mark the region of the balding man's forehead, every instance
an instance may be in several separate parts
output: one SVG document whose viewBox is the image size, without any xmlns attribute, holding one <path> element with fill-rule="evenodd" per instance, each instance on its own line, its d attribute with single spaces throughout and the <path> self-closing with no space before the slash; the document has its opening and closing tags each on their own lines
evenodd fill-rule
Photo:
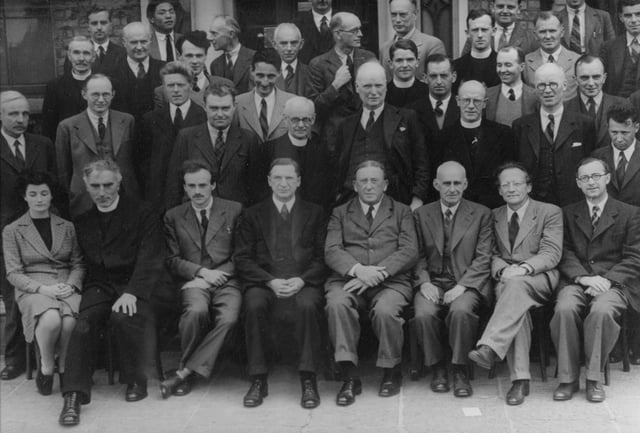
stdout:
<svg viewBox="0 0 640 433">
<path fill-rule="evenodd" d="M 483 85 L 479 83 L 467 82 L 468 83 L 463 83 L 460 87 L 458 92 L 459 96 L 468 95 L 481 95 L 484 97 L 486 91 Z"/>
<path fill-rule="evenodd" d="M 68 48 L 71 52 L 72 49 L 82 49 L 93 50 L 93 44 L 89 41 L 71 41 Z"/>
</svg>

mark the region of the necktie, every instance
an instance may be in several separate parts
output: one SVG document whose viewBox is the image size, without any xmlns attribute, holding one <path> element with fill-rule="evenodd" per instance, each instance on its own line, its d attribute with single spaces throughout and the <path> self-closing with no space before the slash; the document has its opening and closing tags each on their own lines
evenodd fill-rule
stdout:
<svg viewBox="0 0 640 433">
<path fill-rule="evenodd" d="M 170 34 L 167 34 L 165 39 L 166 45 L 166 61 L 169 62 L 174 61 L 174 55 L 173 50 L 172 39 Z"/>
<path fill-rule="evenodd" d="M 592 211 L 591 220 L 592 226 L 595 230 L 596 225 L 597 226 L 599 219 L 599 213 L 600 209 L 599 206 L 594 206 Z"/>
<path fill-rule="evenodd" d="M 637 38 L 634 38 L 630 46 L 631 51 L 631 55 L 634 63 L 637 63 L 639 58 L 640 58 L 640 43 Z"/>
<path fill-rule="evenodd" d="M 98 51 L 98 61 L 101 62 L 104 58 L 105 54 L 105 50 L 103 46 L 99 46 Z"/>
<path fill-rule="evenodd" d="M 374 111 L 369 111 L 369 116 L 368 121 L 367 121 L 365 130 L 368 132 L 372 127 L 375 122 L 375 115 Z"/>
<path fill-rule="evenodd" d="M 370 205 L 368 209 L 366 216 L 367 221 L 369 225 L 370 227 L 374 219 L 373 213 L 374 209 L 374 205 Z"/>
<path fill-rule="evenodd" d="M 619 157 L 617 166 L 616 171 L 616 175 L 619 187 L 620 185 L 621 187 L 623 183 L 626 170 L 627 161 L 625 155 L 623 151 L 619 151 Z"/>
<path fill-rule="evenodd" d="M 550 54 L 548 57 L 547 61 L 549 62 L 547 63 L 555 63 L 555 59 L 554 59 L 553 55 Z"/>
<path fill-rule="evenodd" d="M 233 69 L 234 65 L 232 59 L 231 53 L 226 53 L 226 61 L 225 65 L 224 78 L 226 78 L 232 80 L 233 78 Z"/>
<path fill-rule="evenodd" d="M 220 158 L 223 153 L 224 144 L 224 137 L 223 130 L 219 128 L 218 133 L 215 141 L 214 148 L 214 152 L 219 162 Z"/>
<path fill-rule="evenodd" d="M 452 219 L 453 213 L 448 207 L 443 214 L 443 243 L 442 266 L 442 274 L 444 274 L 451 270 L 451 261 L 450 257 L 451 251 L 450 243 L 452 230 Z"/>
<path fill-rule="evenodd" d="M 208 225 L 208 220 L 206 210 L 202 209 L 200 212 L 201 218 L 200 222 L 201 226 L 201 264 L 205 261 L 208 255 L 206 248 L 206 236 Z"/>
<path fill-rule="evenodd" d="M 198 85 L 198 78 L 196 77 L 195 76 L 193 82 L 192 86 L 192 90 L 195 92 L 199 92 L 200 91 L 200 87 Z"/>
<path fill-rule="evenodd" d="M 207 213 L 205 209 L 201 209 L 203 210 L 200 210 L 201 219 L 201 223 L 202 233 L 205 234 L 206 234 L 208 223 Z"/>
<path fill-rule="evenodd" d="M 269 129 L 267 113 L 267 105 L 266 101 L 263 97 L 261 100 L 261 107 L 259 117 L 259 121 L 264 141 L 266 141 L 269 133 Z"/>
<path fill-rule="evenodd" d="M 549 124 L 548 122 L 547 127 L 545 131 L 549 138 L 552 143 L 554 142 L 555 138 L 554 139 L 555 122 L 554 115 L 552 114 L 548 114 Z"/>
<path fill-rule="evenodd" d="M 512 251 L 516 240 L 519 229 L 519 217 L 517 212 L 514 212 L 511 217 L 510 221 L 509 222 L 508 230 L 509 240 L 511 249 Z"/>
<path fill-rule="evenodd" d="M 287 74 L 285 78 L 285 85 L 288 91 L 293 81 L 294 72 L 293 68 L 290 63 L 286 66 L 286 70 Z"/>
<path fill-rule="evenodd" d="M 515 93 L 513 89 L 514 88 L 510 88 L 508 92 L 508 98 L 510 101 L 514 101 L 516 100 Z"/>
<path fill-rule="evenodd" d="M 587 114 L 592 117 L 595 118 L 596 116 L 596 105 L 595 101 L 593 97 L 589 97 L 587 103 Z"/>
<path fill-rule="evenodd" d="M 106 134 L 106 128 L 104 122 L 103 117 L 99 117 L 98 120 L 98 133 L 101 141 L 102 140 L 103 140 Z"/>
<path fill-rule="evenodd" d="M 25 158 L 20 148 L 20 142 L 19 140 L 15 140 L 14 144 L 15 152 L 15 157 L 21 169 L 25 168 Z"/>
<path fill-rule="evenodd" d="M 323 16 L 321 20 L 320 27 L 320 32 L 323 33 L 323 34 L 328 32 L 329 30 L 329 29 L 326 16 Z"/>
<path fill-rule="evenodd" d="M 143 63 L 141 62 L 138 63 L 137 79 L 144 79 L 146 75 Z"/>
<path fill-rule="evenodd" d="M 439 130 L 443 128 L 444 120 L 444 112 L 442 108 L 443 102 L 440 100 L 438 100 L 434 109 L 434 114 L 435 112 L 436 119 L 438 126 Z"/>
<path fill-rule="evenodd" d="M 280 214 L 284 221 L 287 221 L 289 217 L 289 213 L 288 209 L 286 205 L 283 205 L 281 209 L 281 210 Z"/>
<path fill-rule="evenodd" d="M 444 214 L 444 228 L 448 233 L 450 230 L 452 219 L 452 211 L 448 208 L 447 208 Z"/>
<path fill-rule="evenodd" d="M 183 118 L 183 116 L 180 107 L 177 107 L 176 110 L 173 123 L 174 127 L 174 130 L 178 131 L 182 128 Z"/>
<path fill-rule="evenodd" d="M 572 27 L 570 37 L 569 49 L 577 53 L 582 53 L 581 40 L 581 25 L 579 17 L 579 9 L 574 9 L 574 15 L 572 23 Z"/>
<path fill-rule="evenodd" d="M 500 37 L 498 46 L 498 50 L 508 45 L 507 30 L 504 26 L 502 29 L 501 37 L 500 35 Z"/>
</svg>

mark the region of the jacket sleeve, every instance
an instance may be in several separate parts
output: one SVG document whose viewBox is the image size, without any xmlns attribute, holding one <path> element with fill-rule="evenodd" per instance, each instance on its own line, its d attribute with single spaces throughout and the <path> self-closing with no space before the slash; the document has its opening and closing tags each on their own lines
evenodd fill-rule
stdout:
<svg viewBox="0 0 640 433">
<path fill-rule="evenodd" d="M 413 285 L 415 288 L 419 288 L 421 284 L 431 281 L 430 274 L 428 270 L 428 264 L 427 253 L 424 238 L 424 234 L 422 229 L 422 225 L 418 211 L 414 212 L 414 217 L 416 233 L 419 251 L 418 255 L 418 259 L 414 268 L 414 276 Z"/>
<path fill-rule="evenodd" d="M 130 279 L 124 292 L 146 300 L 150 299 L 153 289 L 157 284 L 164 271 L 164 262 L 162 258 L 165 252 L 160 225 L 160 219 L 151 208 L 145 205 L 142 211 L 137 215 L 138 221 L 137 227 L 140 234 L 140 239 L 138 246 L 135 267 Z"/>
<path fill-rule="evenodd" d="M 185 280 L 190 280 L 196 277 L 196 274 L 202 266 L 196 263 L 183 259 L 181 255 L 179 242 L 175 227 L 175 219 L 172 212 L 168 211 L 164 217 L 164 235 L 168 254 L 166 259 L 166 263 L 171 273 Z"/>
<path fill-rule="evenodd" d="M 622 259 L 609 269 L 603 276 L 611 281 L 623 286 L 630 287 L 640 274 L 640 210 L 634 207 L 633 214 L 626 220 L 626 230 L 624 240 L 622 247 Z"/>
<path fill-rule="evenodd" d="M 458 282 L 460 285 L 481 291 L 485 286 L 490 277 L 492 252 L 494 247 L 494 241 L 492 225 L 492 217 L 490 211 L 486 210 L 481 216 L 474 257 L 472 261 Z"/>
<path fill-rule="evenodd" d="M 312 221 L 309 222 L 313 228 L 312 232 L 313 236 L 313 248 L 312 257 L 309 265 L 301 277 L 305 282 L 306 284 L 314 286 L 321 287 L 324 281 L 326 274 L 326 269 L 324 261 L 324 244 L 326 236 L 326 226 L 325 219 L 320 208 L 318 208 L 314 213 Z"/>
<path fill-rule="evenodd" d="M 275 278 L 277 278 L 262 268 L 257 262 L 256 252 L 257 248 L 259 228 L 258 228 L 253 214 L 250 211 L 241 217 L 236 233 L 235 246 L 235 252 L 233 258 L 237 271 L 243 280 L 247 282 L 263 285 Z"/>
<path fill-rule="evenodd" d="M 3 252 L 5 264 L 7 281 L 17 290 L 28 293 L 36 293 L 41 284 L 25 274 L 24 265 L 21 255 L 20 243 L 18 239 L 17 231 L 11 226 L 6 226 L 3 231 L 2 235 L 3 241 Z"/>
</svg>

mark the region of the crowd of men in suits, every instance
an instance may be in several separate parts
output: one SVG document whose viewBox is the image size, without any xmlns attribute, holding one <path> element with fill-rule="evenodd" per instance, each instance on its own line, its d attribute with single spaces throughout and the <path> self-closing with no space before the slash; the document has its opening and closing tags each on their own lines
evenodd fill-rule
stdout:
<svg viewBox="0 0 640 433">
<path fill-rule="evenodd" d="M 248 407 L 260 406 L 267 395 L 272 320 L 284 309 L 293 322 L 304 409 L 320 405 L 316 381 L 325 327 L 343 383 L 335 399 L 339 406 L 351 405 L 363 388 L 357 372 L 361 317 L 366 310 L 379 343 L 376 365 L 384 370 L 378 395 L 388 397 L 400 392 L 404 320 L 415 330 L 434 392 L 450 391 L 449 367 L 456 397 L 472 396 L 473 390 L 466 370 L 469 359 L 485 369 L 506 358 L 513 382 L 505 401 L 521 405 L 529 391 L 530 309 L 556 302 L 550 327 L 558 358 L 558 386 L 553 399 L 568 400 L 579 389 L 580 359 L 585 359 L 587 400 L 598 403 L 606 399 L 600 375 L 618 339 L 620 315 L 628 308 L 640 312 L 640 155 L 635 151 L 640 119 L 640 0 L 619 0 L 618 16 L 626 32 L 616 37 L 609 14 L 586 5 L 584 0 L 569 0 L 561 13 L 540 12 L 531 31 L 518 21 L 520 0 L 491 0 L 491 10 L 472 10 L 466 20 L 468 40 L 461 57 L 451 60 L 441 41 L 416 29 L 416 0 L 390 0 L 389 9 L 395 36 L 383 44 L 379 57 L 362 47 L 361 21 L 354 13 L 332 11 L 331 0 L 312 0 L 312 10 L 276 27 L 271 47 L 255 51 L 242 45 L 239 23 L 231 16 L 214 16 L 207 31 L 174 32 L 176 13 L 171 1 L 151 1 L 146 11 L 150 26 L 134 21 L 122 28 L 122 47 L 111 41 L 111 11 L 97 7 L 88 11 L 88 35 L 71 39 L 64 74 L 47 85 L 43 108 L 43 137 L 25 132 L 30 110 L 25 97 L 13 90 L 1 93 L 2 227 L 23 207 L 12 191 L 18 175 L 26 169 L 55 172 L 65 194 L 57 203 L 58 212 L 74 219 L 88 272 L 79 317 L 68 349 L 60 424 L 78 425 L 81 405 L 90 402 L 96 340 L 112 309 L 126 314 L 110 315 L 120 349 L 120 381 L 127 384 L 127 402 L 147 397 L 147 366 L 155 347 L 155 329 L 162 310 L 157 295 L 166 284 L 177 299 L 182 354 L 178 368 L 159 384 L 163 398 L 188 394 L 198 378 L 209 378 L 225 339 L 238 323 L 243 327 L 251 385 L 242 402 Z M 23 372 L 18 314 L 9 287 L 2 287 L 7 312 L 5 381 Z M 222 53 L 209 65 L 204 64 L 209 46 Z M 634 362 L 640 363 L 640 344 L 633 348 Z"/>
</svg>

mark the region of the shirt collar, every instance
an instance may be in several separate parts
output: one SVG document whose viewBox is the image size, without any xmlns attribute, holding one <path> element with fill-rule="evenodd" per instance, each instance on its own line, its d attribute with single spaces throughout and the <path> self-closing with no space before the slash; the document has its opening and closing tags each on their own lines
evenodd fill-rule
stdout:
<svg viewBox="0 0 640 433">
<path fill-rule="evenodd" d="M 370 116 L 369 112 L 373 111 L 374 115 L 374 120 L 377 121 L 385 107 L 385 106 L 384 102 L 382 105 L 374 110 L 366 109 L 368 108 L 363 107 L 363 111 L 361 117 L 361 124 L 366 125 L 368 121 Z"/>
<path fill-rule="evenodd" d="M 562 49 L 562 48 L 561 44 L 551 55 L 553 56 L 555 62 L 557 63 Z M 544 51 L 540 47 L 540 51 L 543 62 L 547 62 L 547 60 L 549 56 L 549 54 Z"/>
<path fill-rule="evenodd" d="M 635 141 L 626 149 L 623 152 L 628 164 L 635 150 L 636 146 L 637 140 L 633 140 Z M 616 148 L 612 143 L 611 146 L 613 150 L 613 158 L 614 164 L 618 164 L 617 163 L 619 156 L 620 150 Z"/>
<path fill-rule="evenodd" d="M 415 26 L 414 25 L 413 29 L 404 36 L 403 35 L 402 40 L 408 40 L 412 38 L 416 31 L 417 31 Z M 394 37 L 394 41 L 396 41 L 400 38 L 398 34 L 396 33 Z"/>
<path fill-rule="evenodd" d="M 320 14 L 312 10 L 312 14 L 315 24 L 318 29 L 320 28 L 321 24 L 322 17 L 326 17 L 327 19 L 327 26 L 329 26 L 332 16 L 332 9 L 330 9 L 327 13 L 323 14 Z"/>
<path fill-rule="evenodd" d="M 508 205 L 507 208 L 507 221 L 508 223 L 511 219 L 513 213 L 517 213 L 519 221 L 522 222 L 526 213 L 526 211 L 530 202 L 530 198 L 527 198 L 525 202 L 517 211 L 513 211 Z"/>
<path fill-rule="evenodd" d="M 577 8 L 578 12 L 578 14 L 584 14 L 584 13 L 586 9 L 586 3 L 583 3 L 580 7 L 576 8 L 570 7 L 567 5 L 566 8 L 569 15 L 572 16 L 575 14 Z"/>
<path fill-rule="evenodd" d="M 156 38 L 160 41 L 166 41 L 167 34 L 168 35 L 172 36 L 171 37 L 172 42 L 175 43 L 175 36 L 173 31 L 169 32 L 171 33 L 166 34 L 159 32 L 155 31 Z"/>
<path fill-rule="evenodd" d="M 280 212 L 281 212 L 283 206 L 286 206 L 290 214 L 293 206 L 294 206 L 295 202 L 295 194 L 292 199 L 287 202 L 282 202 L 276 199 L 274 195 L 272 193 L 272 201 L 279 213 Z"/>
<path fill-rule="evenodd" d="M 564 110 L 564 106 L 560 104 L 560 108 L 553 112 L 549 112 L 544 109 L 544 107 L 540 107 L 540 114 L 542 119 L 548 121 L 548 116 L 549 114 L 553 114 L 556 125 L 559 124 L 559 119 L 561 119 Z"/>
<path fill-rule="evenodd" d="M 406 82 L 399 81 L 394 77 L 392 81 L 396 88 L 400 88 L 398 89 L 405 88 L 409 88 L 413 86 L 415 82 L 415 77 L 412 77 L 410 81 Z"/>
<path fill-rule="evenodd" d="M 195 212 L 198 220 L 201 222 L 201 211 L 204 210 L 206 211 L 206 215 L 208 219 L 210 216 L 213 202 L 213 198 L 211 196 L 209 202 L 204 208 L 197 208 L 191 203 L 192 208 Z"/>
<path fill-rule="evenodd" d="M 108 48 L 110 41 L 108 38 L 104 43 L 100 44 L 94 41 L 93 42 L 96 54 L 100 53 L 99 52 L 99 47 L 103 47 L 103 48 L 105 52 L 109 49 Z"/>
<path fill-rule="evenodd" d="M 446 206 L 441 200 L 440 202 L 440 206 L 443 216 L 448 208 L 452 213 L 452 217 L 455 216 L 456 213 L 460 205 L 460 202 L 459 202 L 455 205 L 451 207 Z"/>
<path fill-rule="evenodd" d="M 270 94 L 264 98 L 266 100 L 268 108 L 269 107 L 273 107 L 275 103 L 277 89 L 274 86 L 274 88 Z M 254 101 L 257 106 L 260 107 L 261 101 L 264 97 L 260 96 L 254 89 Z M 259 114 L 259 109 L 258 112 Z"/>
<path fill-rule="evenodd" d="M 108 122 L 109 116 L 109 110 L 105 111 L 105 112 L 102 116 L 95 115 L 92 111 L 87 108 L 86 112 L 91 122 L 97 125 L 99 121 L 99 118 L 102 117 L 103 121 L 105 124 L 105 126 Z"/>
<path fill-rule="evenodd" d="M 0 130 L 3 136 L 13 151 L 13 145 L 17 139 L 23 147 L 25 144 L 25 139 L 24 134 L 22 134 L 18 137 L 16 138 L 12 137 L 5 132 L 5 130 L 0 127 Z"/>
<path fill-rule="evenodd" d="M 303 147 L 307 145 L 308 141 L 308 139 L 299 139 L 294 137 L 289 133 L 288 132 L 288 136 L 293 146 L 298 147 Z"/>
<path fill-rule="evenodd" d="M 593 209 L 596 205 L 597 206 L 599 207 L 598 216 L 599 218 L 601 216 L 606 204 L 608 200 L 608 194 L 605 192 L 604 198 L 599 202 L 593 203 L 587 199 L 587 203 L 589 211 L 589 215 L 590 217 L 593 213 Z"/>
<path fill-rule="evenodd" d="M 294 72 L 294 74 L 297 69 L 298 60 L 296 57 L 291 63 L 287 63 L 283 61 L 281 64 L 281 73 L 283 77 L 284 77 L 287 71 L 287 68 L 290 64 L 293 69 Z"/>
<path fill-rule="evenodd" d="M 442 102 L 442 108 L 446 113 L 446 110 L 450 101 L 452 94 L 451 96 L 451 92 L 448 96 L 441 100 Z M 431 94 L 429 94 L 429 98 L 433 108 L 435 109 L 436 105 L 439 100 L 434 98 Z"/>
<path fill-rule="evenodd" d="M 371 205 L 369 204 L 364 203 L 359 197 L 358 200 L 360 204 L 362 210 L 365 215 L 368 213 L 369 208 Z M 374 217 L 376 215 L 378 211 L 384 196 L 383 197 L 380 201 L 375 204 L 372 205 L 373 207 L 373 213 Z"/>
<path fill-rule="evenodd" d="M 179 105 L 183 118 L 184 120 L 184 118 L 188 112 L 191 104 L 191 100 L 187 98 L 187 101 L 180 106 Z M 172 103 L 169 103 L 169 104 L 171 119 L 174 119 L 175 114 L 178 106 Z"/>
<path fill-rule="evenodd" d="M 596 107 L 600 107 L 603 97 L 603 92 L 600 92 L 599 94 L 594 97 L 593 98 L 596 104 Z M 585 95 L 578 91 L 578 93 L 583 104 L 586 108 L 588 101 L 589 97 L 585 96 Z"/>
<path fill-rule="evenodd" d="M 521 80 L 513 86 L 509 86 L 503 83 L 501 85 L 501 90 L 502 94 L 506 97 L 508 97 L 508 93 L 510 89 L 513 89 L 516 99 L 522 94 L 523 88 L 523 83 Z"/>
<path fill-rule="evenodd" d="M 149 56 L 148 56 L 141 62 L 136 61 L 127 56 L 127 62 L 132 71 L 134 71 L 134 74 L 137 74 L 138 66 L 139 63 L 142 63 L 146 73 L 149 69 Z"/>
<path fill-rule="evenodd" d="M 229 51 L 228 51 L 224 54 L 228 56 L 230 55 L 234 60 L 237 57 L 239 52 L 242 45 L 239 42 L 234 48 Z"/>
<path fill-rule="evenodd" d="M 118 206 L 120 198 L 119 194 L 112 204 L 105 208 L 104 207 L 100 207 L 96 205 L 97 210 L 101 213 L 108 213 L 114 211 Z"/>
<path fill-rule="evenodd" d="M 633 41 L 634 39 L 638 39 L 639 43 L 640 41 L 640 35 L 636 36 L 633 36 L 627 32 L 626 35 L 627 47 L 629 47 Z"/>
<path fill-rule="evenodd" d="M 216 139 L 218 135 L 218 129 L 214 127 L 207 121 L 206 123 L 207 125 L 212 144 L 215 144 Z M 230 126 L 229 126 L 223 130 L 223 140 L 226 142 L 227 137 Z"/>
<path fill-rule="evenodd" d="M 71 74 L 74 79 L 78 81 L 85 81 L 92 73 L 92 71 L 90 70 L 86 73 L 82 75 L 77 74 L 72 70 L 71 69 Z"/>
<path fill-rule="evenodd" d="M 482 118 L 480 118 L 480 119 L 474 122 L 467 122 L 461 119 L 460 120 L 461 126 L 464 128 L 470 129 L 474 128 L 478 128 L 481 126 Z"/>
<path fill-rule="evenodd" d="M 506 27 L 507 28 L 500 26 L 502 25 L 496 25 L 495 29 L 497 30 L 501 30 L 502 31 L 507 33 L 505 34 L 512 34 L 515 28 L 515 22 L 513 22 L 513 23 Z"/>
</svg>

